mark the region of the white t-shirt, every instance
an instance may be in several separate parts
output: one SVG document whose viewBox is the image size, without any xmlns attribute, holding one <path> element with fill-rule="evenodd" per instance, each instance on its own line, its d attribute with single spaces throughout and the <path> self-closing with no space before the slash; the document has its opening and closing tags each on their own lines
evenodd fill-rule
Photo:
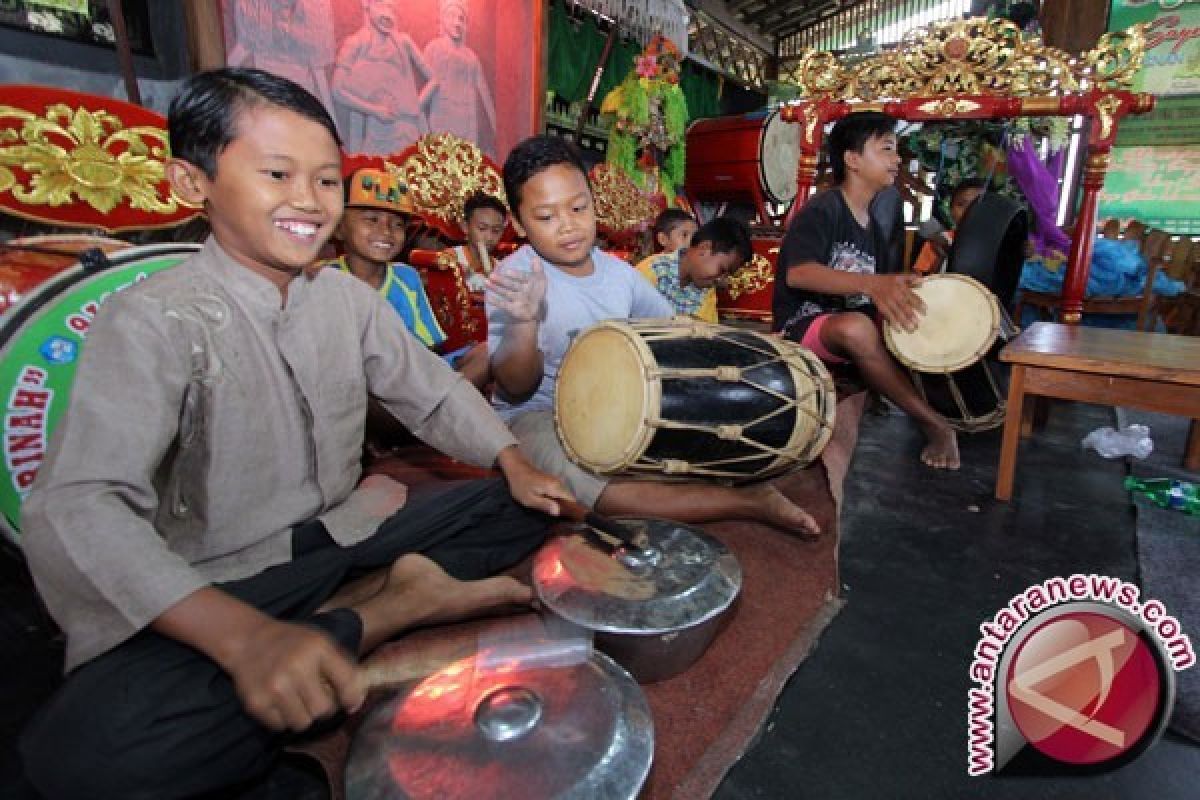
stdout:
<svg viewBox="0 0 1200 800">
<path fill-rule="evenodd" d="M 574 276 L 542 260 L 547 286 L 538 333 L 538 345 L 543 354 L 543 377 L 534 395 L 523 403 L 511 404 L 495 397 L 494 405 L 502 417 L 509 419 L 528 411 L 553 409 L 555 387 L 561 362 L 574 336 L 581 330 L 599 321 L 614 319 L 669 318 L 675 314 L 671 304 L 632 267 L 619 259 L 598 249 L 592 249 L 594 272 L 586 276 Z M 492 306 L 490 302 L 486 305 L 488 324 L 488 354 L 497 352 L 509 320 L 508 315 Z M 525 245 L 501 262 L 500 266 L 529 270 L 535 253 L 531 245 Z"/>
</svg>

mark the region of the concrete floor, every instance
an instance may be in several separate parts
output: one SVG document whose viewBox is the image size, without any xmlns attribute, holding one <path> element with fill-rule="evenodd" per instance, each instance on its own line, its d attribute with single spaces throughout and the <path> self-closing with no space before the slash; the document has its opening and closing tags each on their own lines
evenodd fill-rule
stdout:
<svg viewBox="0 0 1200 800">
<path fill-rule="evenodd" d="M 947 475 L 915 466 L 920 436 L 901 414 L 866 415 L 846 490 L 841 559 L 845 608 L 788 685 L 758 743 L 733 769 L 716 794 L 717 800 L 892 797 L 915 798 L 1196 798 L 1195 778 L 1200 774 L 1200 746 L 1168 736 L 1131 764 L 1110 773 L 1077 778 L 1048 775 L 1044 762 L 1023 758 L 1004 776 L 974 779 L 966 775 L 966 706 L 969 658 L 979 634 L 977 627 L 1018 591 L 1047 577 L 1081 571 L 1135 578 L 1132 510 L 1119 484 L 1126 468 L 1081 451 L 1078 440 L 1090 429 L 1112 423 L 1111 410 L 1067 405 L 1053 413 L 1048 429 L 1021 450 L 1015 502 L 1008 506 L 991 500 L 999 431 L 963 438 L 964 468 Z M 17 563 L 5 553 L 0 562 L 0 798 L 33 797 L 21 782 L 13 744 L 23 722 L 56 682 L 61 655 L 35 609 Z M 325 795 L 316 779 L 302 764 L 291 764 L 240 797 L 315 800 Z"/>
<path fill-rule="evenodd" d="M 963 468 L 955 475 L 902 467 L 914 463 L 921 440 L 914 427 L 899 413 L 865 416 L 853 465 L 846 483 L 840 566 L 846 606 L 787 686 L 758 743 L 731 771 L 715 796 L 717 800 L 843 798 L 1195 798 L 1200 767 L 1200 745 L 1169 735 L 1132 763 L 1105 774 L 1065 776 L 1041 757 L 1022 755 L 1000 776 L 973 779 L 966 775 L 968 666 L 981 624 L 1024 588 L 1053 576 L 1093 572 L 1135 580 L 1134 513 L 1120 484 L 1127 467 L 1081 450 L 1078 442 L 1089 430 L 1114 423 L 1111 409 L 1059 404 L 1044 430 L 1020 450 L 1014 503 L 1004 505 L 991 498 L 999 447 L 999 431 L 962 438 Z"/>
</svg>

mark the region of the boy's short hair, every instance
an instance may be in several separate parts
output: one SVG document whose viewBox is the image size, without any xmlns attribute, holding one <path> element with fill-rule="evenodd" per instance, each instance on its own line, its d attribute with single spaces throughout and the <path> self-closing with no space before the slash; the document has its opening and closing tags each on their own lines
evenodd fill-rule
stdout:
<svg viewBox="0 0 1200 800">
<path fill-rule="evenodd" d="M 658 214 L 653 224 L 653 233 L 657 236 L 658 234 L 669 235 L 674 229 L 687 222 L 696 222 L 695 217 L 683 209 L 675 208 L 668 208 Z"/>
<path fill-rule="evenodd" d="M 977 177 L 971 177 L 962 180 L 952 188 L 948 195 L 952 201 L 959 193 L 970 190 L 986 191 L 988 187 L 988 183 L 985 179 Z"/>
<path fill-rule="evenodd" d="M 868 140 L 895 133 L 897 120 L 891 116 L 877 111 L 864 111 L 849 114 L 837 122 L 828 136 L 828 150 L 835 184 L 841 185 L 845 179 L 845 165 L 844 156 L 847 151 L 861 153 Z"/>
<path fill-rule="evenodd" d="M 694 247 L 705 242 L 709 242 L 713 253 L 736 253 L 742 262 L 749 262 L 753 257 L 753 253 L 750 232 L 746 224 L 739 220 L 728 216 L 721 216 L 713 219 L 700 226 L 692 239 L 691 246 Z"/>
<path fill-rule="evenodd" d="M 344 207 L 349 208 L 367 208 L 380 209 L 409 216 L 415 214 L 415 207 L 407 186 L 384 169 L 365 167 L 353 172 L 344 182 Z"/>
<path fill-rule="evenodd" d="M 560 137 L 543 134 L 527 138 L 516 145 L 506 159 L 502 171 L 504 187 L 513 213 L 517 214 L 520 204 L 520 193 L 526 183 L 537 174 L 555 165 L 565 165 L 576 168 L 584 177 L 590 189 L 590 182 L 582 156 L 577 148 L 569 141 Z"/>
<path fill-rule="evenodd" d="M 237 119 L 246 109 L 259 105 L 268 105 L 294 112 L 323 126 L 340 148 L 342 143 L 333 120 L 319 100 L 304 88 L 290 80 L 258 69 L 228 67 L 198 73 L 186 79 L 170 105 L 168 115 L 169 141 L 172 155 L 199 167 L 210 179 L 215 177 L 218 157 L 236 136 Z"/>
<path fill-rule="evenodd" d="M 467 198 L 464 204 L 463 219 L 469 221 L 474 212 L 483 209 L 491 209 L 506 217 L 508 213 L 508 210 L 504 203 L 496 197 L 483 191 L 477 191 Z"/>
</svg>

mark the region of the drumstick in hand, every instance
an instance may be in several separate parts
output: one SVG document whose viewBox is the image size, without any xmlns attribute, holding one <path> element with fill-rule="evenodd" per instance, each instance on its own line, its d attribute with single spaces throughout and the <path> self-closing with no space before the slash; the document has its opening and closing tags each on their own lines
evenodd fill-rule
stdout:
<svg viewBox="0 0 1200 800">
<path fill-rule="evenodd" d="M 574 501 L 565 501 L 559 500 L 562 516 L 574 522 L 585 524 L 600 534 L 606 542 L 617 546 L 626 545 L 639 549 L 645 549 L 650 541 L 644 532 L 640 532 L 627 525 L 599 514 Z M 613 539 L 617 540 L 614 544 Z"/>
</svg>

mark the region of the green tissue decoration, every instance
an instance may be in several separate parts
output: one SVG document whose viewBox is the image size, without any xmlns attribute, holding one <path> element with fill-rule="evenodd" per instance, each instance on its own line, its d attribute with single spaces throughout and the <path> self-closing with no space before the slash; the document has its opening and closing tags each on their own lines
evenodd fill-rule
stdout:
<svg viewBox="0 0 1200 800">
<path fill-rule="evenodd" d="M 657 35 L 637 59 L 631 72 L 604 99 L 600 112 L 613 115 L 608 144 L 608 162 L 623 170 L 644 192 L 662 195 L 667 205 L 676 205 L 676 191 L 683 185 L 685 164 L 685 136 L 688 119 L 687 101 L 679 84 L 680 52 L 669 40 Z"/>
</svg>

